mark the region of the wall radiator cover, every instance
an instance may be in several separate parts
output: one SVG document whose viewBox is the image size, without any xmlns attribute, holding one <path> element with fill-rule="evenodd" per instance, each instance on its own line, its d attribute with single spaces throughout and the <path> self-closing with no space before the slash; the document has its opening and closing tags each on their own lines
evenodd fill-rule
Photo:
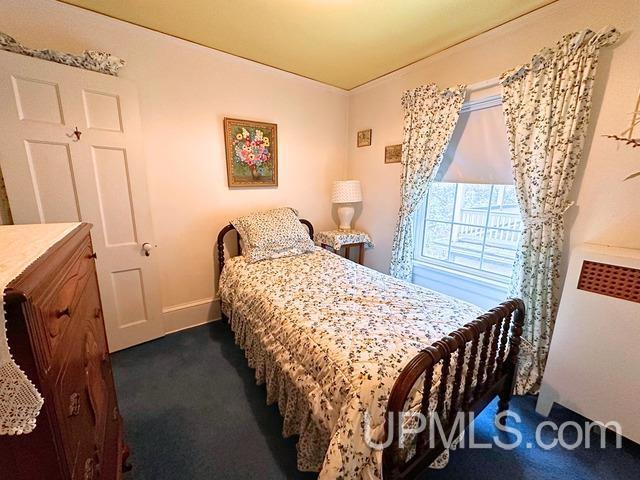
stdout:
<svg viewBox="0 0 640 480">
<path fill-rule="evenodd" d="M 623 436 L 640 443 L 640 416 L 637 411 L 640 392 L 640 351 L 640 250 L 586 244 L 572 249 L 546 368 L 540 390 L 537 409 L 540 414 L 548 415 L 554 401 L 590 419 L 606 423 L 612 421 L 620 423 Z"/>
<path fill-rule="evenodd" d="M 585 260 L 582 265 L 582 269 L 578 283 L 578 289 L 635 302 L 640 304 L 640 269 Z"/>
</svg>

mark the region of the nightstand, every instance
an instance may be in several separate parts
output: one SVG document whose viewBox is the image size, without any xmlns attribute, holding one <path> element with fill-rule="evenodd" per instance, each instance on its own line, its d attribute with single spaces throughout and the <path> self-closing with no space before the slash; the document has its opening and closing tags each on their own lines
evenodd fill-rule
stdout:
<svg viewBox="0 0 640 480">
<path fill-rule="evenodd" d="M 365 232 L 354 230 L 332 230 L 319 232 L 315 234 L 315 243 L 323 248 L 332 250 L 339 255 L 341 250 L 344 246 L 344 257 L 350 259 L 351 249 L 355 247 L 359 248 L 357 264 L 363 264 L 364 254 L 364 248 L 373 248 L 373 243 L 369 235 Z"/>
</svg>

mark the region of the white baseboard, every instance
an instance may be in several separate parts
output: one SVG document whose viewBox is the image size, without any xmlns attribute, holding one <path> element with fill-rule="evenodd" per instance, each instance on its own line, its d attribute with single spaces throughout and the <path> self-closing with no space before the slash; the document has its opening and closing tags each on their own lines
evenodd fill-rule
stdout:
<svg viewBox="0 0 640 480">
<path fill-rule="evenodd" d="M 169 334 L 217 320 L 221 319 L 220 306 L 220 302 L 218 298 L 207 298 L 163 308 L 162 313 L 165 334 Z"/>
</svg>

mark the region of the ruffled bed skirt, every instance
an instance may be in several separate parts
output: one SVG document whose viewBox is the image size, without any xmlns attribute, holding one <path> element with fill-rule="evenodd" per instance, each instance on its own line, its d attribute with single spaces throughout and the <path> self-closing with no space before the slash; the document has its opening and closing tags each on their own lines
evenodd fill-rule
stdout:
<svg viewBox="0 0 640 480">
<path fill-rule="evenodd" d="M 318 385 L 300 380 L 307 375 L 291 359 L 289 352 L 269 334 L 258 335 L 251 325 L 249 319 L 239 311 L 232 310 L 227 302 L 221 302 L 222 313 L 227 317 L 235 338 L 235 342 L 244 352 L 249 366 L 255 370 L 256 384 L 266 386 L 267 394 L 266 404 L 270 405 L 277 403 L 283 422 L 282 436 L 286 438 L 295 435 L 299 436 L 297 447 L 297 469 L 304 472 L 320 472 L 332 437 L 330 431 L 322 425 L 322 421 L 314 419 L 313 399 L 319 400 Z M 442 453 L 429 467 L 435 469 L 443 468 L 448 464 L 449 450 Z M 406 453 L 411 457 L 415 452 L 413 445 L 414 437 L 406 440 L 411 448 Z M 419 407 L 419 401 L 414 401 L 416 412 Z M 323 399 L 320 403 L 324 403 L 327 399 Z"/>
<path fill-rule="evenodd" d="M 330 433 L 313 418 L 308 392 L 303 391 L 303 387 L 291 375 L 297 369 L 294 364 L 286 361 L 289 354 L 271 337 L 255 335 L 248 321 L 240 312 L 232 311 L 229 305 L 223 302 L 222 311 L 227 317 L 235 338 L 235 342 L 244 352 L 250 367 L 254 369 L 257 384 L 265 384 L 267 392 L 267 405 L 276 403 L 283 418 L 282 434 L 285 438 L 298 434 L 297 453 L 297 466 L 300 471 L 320 472 L 330 441 Z"/>
</svg>

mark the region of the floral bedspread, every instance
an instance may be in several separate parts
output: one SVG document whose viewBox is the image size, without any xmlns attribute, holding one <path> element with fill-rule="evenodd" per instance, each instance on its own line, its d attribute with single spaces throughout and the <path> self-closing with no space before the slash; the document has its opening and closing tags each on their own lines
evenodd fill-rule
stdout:
<svg viewBox="0 0 640 480">
<path fill-rule="evenodd" d="M 381 479 L 381 451 L 370 448 L 365 440 L 365 413 L 370 417 L 370 436 L 375 441 L 383 441 L 386 403 L 395 380 L 404 366 L 418 351 L 481 314 L 478 307 L 397 279 L 351 262 L 318 247 L 311 253 L 248 264 L 241 256 L 227 260 L 220 282 L 220 294 L 223 312 L 228 316 L 238 344 L 243 348 L 259 383 L 266 383 L 268 403 L 277 402 L 284 419 L 283 435 L 300 434 L 298 445 L 298 469 L 320 471 L 319 479 Z"/>
</svg>

